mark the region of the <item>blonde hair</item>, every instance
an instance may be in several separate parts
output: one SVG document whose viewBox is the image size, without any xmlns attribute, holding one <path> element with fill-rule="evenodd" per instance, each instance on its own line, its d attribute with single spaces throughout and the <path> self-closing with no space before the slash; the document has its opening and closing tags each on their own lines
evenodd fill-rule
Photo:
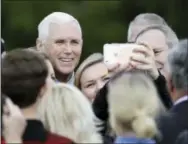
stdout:
<svg viewBox="0 0 188 144">
<path fill-rule="evenodd" d="M 100 53 L 94 53 L 92 54 L 83 61 L 78 68 L 75 75 L 75 84 L 80 90 L 81 85 L 80 84 L 80 79 L 84 70 L 91 66 L 95 64 L 103 61 L 103 55 Z"/>
<path fill-rule="evenodd" d="M 144 74 L 137 72 L 121 73 L 121 74 L 112 80 L 112 81 L 109 85 L 109 94 L 108 99 L 109 103 L 110 121 L 111 125 L 116 134 L 124 134 L 127 132 L 133 132 L 135 133 L 137 137 L 148 138 L 152 138 L 158 133 L 156 124 L 154 119 L 157 115 L 158 114 L 160 105 L 157 93 L 154 85 L 150 79 L 146 76 Z"/>
<path fill-rule="evenodd" d="M 101 138 L 99 134 L 97 132 L 94 122 L 94 115 L 91 106 L 89 102 L 81 92 L 76 88 L 70 85 L 64 84 L 60 83 L 62 84 L 55 84 L 52 88 L 52 90 L 50 94 L 46 96 L 44 96 L 39 107 L 39 117 L 43 123 L 46 129 L 54 133 L 65 136 L 73 140 L 74 142 L 79 143 L 101 143 Z"/>
</svg>

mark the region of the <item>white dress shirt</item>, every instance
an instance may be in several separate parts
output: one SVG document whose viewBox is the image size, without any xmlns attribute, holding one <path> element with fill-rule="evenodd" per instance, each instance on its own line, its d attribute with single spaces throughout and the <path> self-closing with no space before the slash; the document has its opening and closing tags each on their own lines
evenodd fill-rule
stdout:
<svg viewBox="0 0 188 144">
<path fill-rule="evenodd" d="M 188 100 L 188 95 L 186 95 L 180 98 L 174 102 L 174 105 L 176 105 L 183 102 Z"/>
</svg>

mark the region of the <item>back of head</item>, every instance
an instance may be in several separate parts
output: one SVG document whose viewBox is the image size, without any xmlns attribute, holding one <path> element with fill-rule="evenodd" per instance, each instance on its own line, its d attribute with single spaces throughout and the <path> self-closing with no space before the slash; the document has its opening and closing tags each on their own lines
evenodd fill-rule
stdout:
<svg viewBox="0 0 188 144">
<path fill-rule="evenodd" d="M 54 133 L 68 137 L 74 141 L 78 143 L 96 143 L 101 142 L 100 136 L 97 134 L 94 122 L 94 115 L 92 111 L 91 106 L 89 102 L 78 89 L 72 86 L 65 84 L 55 84 L 52 89 L 52 93 L 50 93 L 45 97 L 43 99 L 39 107 L 39 116 L 41 120 L 44 124 L 47 129 L 48 130 Z"/>
<path fill-rule="evenodd" d="M 187 91 L 188 87 L 188 63 L 187 65 L 188 61 L 188 39 L 183 39 L 185 40 L 181 40 L 177 46 L 170 50 L 168 57 L 168 61 L 169 71 L 171 76 L 172 82 L 175 88 L 181 90 Z"/>
<path fill-rule="evenodd" d="M 70 23 L 70 22 L 74 24 L 75 24 L 75 25 L 79 30 L 82 33 L 81 27 L 79 23 L 74 17 L 69 14 L 62 12 L 54 12 L 48 15 L 42 20 L 38 26 L 38 39 L 43 40 L 41 41 L 45 41 L 49 34 L 49 29 L 51 24 L 59 24 Z"/>
<path fill-rule="evenodd" d="M 80 87 L 80 79 L 83 72 L 83 71 L 92 65 L 93 65 L 95 64 L 103 61 L 103 55 L 100 53 L 94 53 L 92 54 L 83 61 L 78 68 L 75 75 L 75 84 L 79 89 Z"/>
<path fill-rule="evenodd" d="M 153 29 L 157 29 L 163 32 L 166 37 L 167 43 L 169 48 L 171 48 L 176 45 L 178 44 L 178 39 L 175 33 L 168 25 L 162 17 L 156 14 L 152 13 L 143 13 L 138 15 L 137 15 L 131 23 L 130 23 L 128 31 L 128 35 L 127 40 L 130 42 L 135 42 L 138 37 L 138 36 L 147 31 Z"/>
<path fill-rule="evenodd" d="M 34 52 L 22 49 L 17 49 L 11 51 L 6 54 L 2 61 L 2 92 L 10 97 L 11 100 L 17 105 L 22 108 L 25 108 L 35 103 L 39 94 L 41 89 L 45 84 L 48 72 L 47 66 L 45 62 L 43 57 L 42 57 L 36 52 Z"/>
<path fill-rule="evenodd" d="M 154 120 L 157 115 L 158 114 L 160 105 L 156 90 L 153 83 L 152 84 L 152 80 L 143 74 L 139 72 L 131 72 L 123 73 L 125 72 L 120 72 L 116 77 L 112 79 L 112 80 L 109 84 L 109 104 L 110 120 L 112 127 L 118 135 L 119 134 L 125 134 L 128 132 L 135 133 L 137 137 L 147 138 L 151 138 L 155 136 L 157 134 L 157 130 L 156 125 Z"/>
</svg>

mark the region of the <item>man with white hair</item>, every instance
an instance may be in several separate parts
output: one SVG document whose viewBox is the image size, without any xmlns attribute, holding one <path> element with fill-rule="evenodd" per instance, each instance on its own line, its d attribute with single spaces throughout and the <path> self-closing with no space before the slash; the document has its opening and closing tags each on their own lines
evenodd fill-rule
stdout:
<svg viewBox="0 0 188 144">
<path fill-rule="evenodd" d="M 188 62 L 188 39 L 183 39 L 185 40 L 180 41 L 179 46 L 175 47 L 169 52 L 167 64 L 164 69 L 166 72 L 166 77 L 168 88 L 174 103 L 172 108 L 170 110 L 168 115 L 161 118 L 160 121 L 159 127 L 161 131 L 162 139 L 161 144 L 174 144 L 181 132 L 188 130 Z"/>
<path fill-rule="evenodd" d="M 129 26 L 127 40 L 129 42 L 144 43 L 149 45 L 152 49 L 154 54 L 153 58 L 155 65 L 156 68 L 152 68 L 156 70 L 153 70 L 153 73 L 157 73 L 155 72 L 158 68 L 159 71 L 163 73 L 163 68 L 165 60 L 165 59 L 167 56 L 167 51 L 168 49 L 173 47 L 178 44 L 178 39 L 175 33 L 174 32 L 168 25 L 163 18 L 156 14 L 152 13 L 144 13 L 136 16 L 132 22 L 131 21 Z M 155 74 L 153 76 L 155 80 L 157 78 L 158 74 Z M 143 66 L 142 69 L 144 69 L 143 67 L 147 65 L 141 65 Z M 148 70 L 147 68 L 144 70 Z"/>
<path fill-rule="evenodd" d="M 134 20 L 130 23 L 128 31 L 128 42 L 143 43 L 149 46 L 149 48 L 145 47 L 145 49 L 141 49 L 137 50 L 138 53 L 138 51 L 145 54 L 147 56 L 146 58 L 142 58 L 134 56 L 133 59 L 132 59 L 136 69 L 148 71 L 148 72 L 153 79 L 155 83 L 161 98 L 166 107 L 169 108 L 171 105 L 167 90 L 166 91 L 165 82 L 165 78 L 163 77 L 164 73 L 164 66 L 165 60 L 167 56 L 168 49 L 170 49 L 178 44 L 178 39 L 176 35 L 173 31 L 168 25 L 163 18 L 156 14 L 152 13 L 142 13 L 144 14 L 140 14 L 134 18 Z"/>
<path fill-rule="evenodd" d="M 135 70 L 136 69 L 146 71 L 152 78 L 156 86 L 159 95 L 161 100 L 167 109 L 168 109 L 172 106 L 172 102 L 169 95 L 166 85 L 165 77 L 162 75 L 164 72 L 163 68 L 166 57 L 167 57 L 167 53 L 168 49 L 178 44 L 178 39 L 176 35 L 172 30 L 167 24 L 164 19 L 156 14 L 152 13 L 142 13 L 144 14 L 140 14 L 134 18 L 134 20 L 130 23 L 128 31 L 128 42 L 141 43 L 145 45 L 145 47 L 134 49 L 134 54 L 131 59 L 131 64 Z M 107 99 L 108 89 L 108 82 L 98 93 L 92 105 L 93 107 L 94 112 L 97 117 L 98 118 L 106 123 L 108 120 L 109 115 L 108 110 L 108 103 Z M 141 57 L 136 53 L 141 53 L 139 52 L 144 53 L 145 57 Z M 106 132 L 105 128 L 102 132 L 102 134 Z"/>
<path fill-rule="evenodd" d="M 72 16 L 66 13 L 60 12 L 53 12 L 47 16 L 42 20 L 38 26 L 38 37 L 36 43 L 38 51 L 39 50 L 47 54 L 52 64 L 58 81 L 67 83 L 74 84 L 74 70 L 77 65 L 79 62 L 82 50 L 83 41 L 82 38 L 82 31 L 79 22 Z"/>
</svg>

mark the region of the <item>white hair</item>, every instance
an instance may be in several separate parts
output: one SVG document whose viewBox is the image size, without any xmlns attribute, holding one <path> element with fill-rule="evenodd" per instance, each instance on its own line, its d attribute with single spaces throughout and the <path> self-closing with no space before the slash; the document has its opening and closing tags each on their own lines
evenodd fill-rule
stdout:
<svg viewBox="0 0 188 144">
<path fill-rule="evenodd" d="M 63 84 L 62 83 L 58 84 L 55 84 L 52 88 L 52 92 L 48 95 L 43 97 L 42 101 L 39 107 L 39 117 L 43 123 L 46 129 L 50 131 L 59 135 L 65 136 L 73 140 L 74 142 L 79 143 L 101 143 L 101 138 L 100 134 L 97 133 L 97 128 L 96 128 L 94 120 L 95 116 L 92 110 L 91 104 L 90 103 L 86 98 L 77 88 L 67 84 Z"/>
<path fill-rule="evenodd" d="M 80 32 L 82 34 L 81 26 L 80 25 L 78 21 L 74 17 L 69 14 L 62 12 L 54 12 L 50 14 L 43 19 L 38 26 L 38 39 L 43 40 L 43 41 L 47 39 L 46 38 L 49 36 L 49 32 L 50 24 L 54 23 L 57 24 L 62 24 L 66 23 L 73 22 Z"/>
<path fill-rule="evenodd" d="M 169 48 L 171 48 L 178 44 L 178 40 L 179 41 L 175 33 L 168 25 L 163 18 L 156 14 L 152 13 L 144 13 L 137 15 L 134 19 L 134 20 L 130 22 L 128 30 L 128 34 L 127 39 L 129 42 L 135 42 L 138 37 L 141 33 L 146 31 L 149 30 L 153 29 L 157 29 L 163 32 L 166 38 L 167 43 Z"/>
<path fill-rule="evenodd" d="M 170 50 L 168 55 L 168 59 L 167 68 L 171 76 L 172 81 L 176 89 L 181 90 L 183 90 L 187 91 L 188 87 L 188 54 L 188 39 L 184 39 L 180 41 L 178 45 Z"/>
</svg>

